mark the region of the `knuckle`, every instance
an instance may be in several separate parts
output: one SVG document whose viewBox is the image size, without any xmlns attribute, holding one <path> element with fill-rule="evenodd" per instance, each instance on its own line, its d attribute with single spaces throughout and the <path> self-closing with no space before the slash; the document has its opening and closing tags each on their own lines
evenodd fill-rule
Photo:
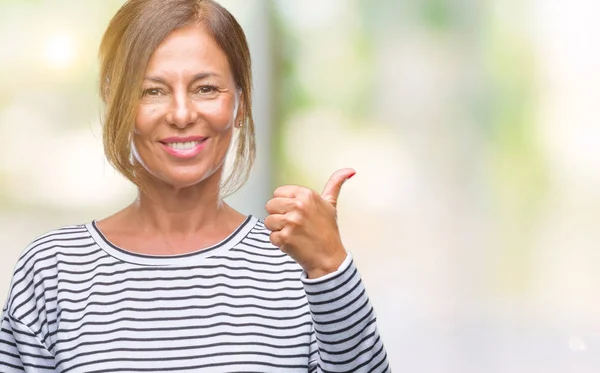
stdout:
<svg viewBox="0 0 600 373">
<path fill-rule="evenodd" d="M 307 192 L 307 201 L 312 204 L 313 203 L 320 198 L 320 194 L 314 190 L 310 189 Z"/>
<path fill-rule="evenodd" d="M 281 246 L 280 238 L 279 237 L 278 232 L 272 232 L 270 235 L 270 239 L 271 243 L 275 246 Z"/>
<path fill-rule="evenodd" d="M 272 231 L 273 223 L 273 217 L 270 215 L 264 219 L 264 224 L 266 228 Z"/>
<path fill-rule="evenodd" d="M 301 211 L 305 209 L 307 205 L 307 201 L 302 199 L 296 199 L 294 202 L 294 208 L 295 210 L 299 210 Z"/>
<path fill-rule="evenodd" d="M 285 230 L 278 232 L 280 233 L 279 238 L 282 244 L 288 243 L 290 235 L 289 232 L 289 230 Z"/>
<path fill-rule="evenodd" d="M 312 190 L 308 188 L 303 188 L 301 193 L 304 198 L 309 199 L 313 198 L 313 190 Z"/>
<path fill-rule="evenodd" d="M 303 219 L 303 215 L 299 212 L 288 214 L 286 216 L 286 221 L 289 226 L 294 227 L 301 225 Z"/>
</svg>

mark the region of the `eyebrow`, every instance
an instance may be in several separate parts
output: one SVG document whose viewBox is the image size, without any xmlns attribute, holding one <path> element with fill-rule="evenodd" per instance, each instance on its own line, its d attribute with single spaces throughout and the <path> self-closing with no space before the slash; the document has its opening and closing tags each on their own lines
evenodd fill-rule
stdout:
<svg viewBox="0 0 600 373">
<path fill-rule="evenodd" d="M 219 78 L 222 77 L 218 74 L 213 72 L 208 72 L 206 73 L 199 73 L 193 76 L 191 83 L 204 79 L 208 77 L 215 77 Z M 148 80 L 159 83 L 167 85 L 169 84 L 163 79 L 159 77 L 153 76 L 146 76 L 143 80 Z"/>
</svg>

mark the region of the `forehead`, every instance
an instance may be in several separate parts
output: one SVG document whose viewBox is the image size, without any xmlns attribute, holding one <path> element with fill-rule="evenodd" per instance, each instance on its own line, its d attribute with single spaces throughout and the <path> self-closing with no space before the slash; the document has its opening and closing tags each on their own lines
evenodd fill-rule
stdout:
<svg viewBox="0 0 600 373">
<path fill-rule="evenodd" d="M 210 33 L 206 30 L 204 26 L 194 24 L 177 29 L 170 33 L 159 45 L 153 53 L 148 61 L 147 72 L 152 74 L 184 76 L 190 74 L 196 74 L 200 72 L 211 71 L 228 78 L 231 74 L 227 57 L 223 50 L 219 47 Z"/>
</svg>

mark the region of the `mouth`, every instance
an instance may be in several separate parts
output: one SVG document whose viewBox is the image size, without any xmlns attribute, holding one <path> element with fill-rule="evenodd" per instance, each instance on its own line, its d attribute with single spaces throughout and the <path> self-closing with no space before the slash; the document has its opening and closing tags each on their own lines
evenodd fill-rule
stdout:
<svg viewBox="0 0 600 373">
<path fill-rule="evenodd" d="M 191 158 L 201 153 L 205 145 L 208 138 L 204 137 L 196 137 L 192 138 L 172 138 L 164 139 L 159 142 L 163 149 L 169 154 L 177 158 Z"/>
<path fill-rule="evenodd" d="M 192 149 L 197 146 L 205 140 L 201 140 L 203 141 L 198 141 L 178 142 L 160 142 L 163 144 L 168 147 L 178 150 L 188 150 Z"/>
</svg>

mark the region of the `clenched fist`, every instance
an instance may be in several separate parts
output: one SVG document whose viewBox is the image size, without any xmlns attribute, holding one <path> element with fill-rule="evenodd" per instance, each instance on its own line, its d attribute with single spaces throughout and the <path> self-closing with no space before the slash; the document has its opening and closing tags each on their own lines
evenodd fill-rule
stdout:
<svg viewBox="0 0 600 373">
<path fill-rule="evenodd" d="M 306 272 L 309 278 L 317 278 L 337 270 L 346 257 L 346 251 L 342 244 L 337 222 L 337 216 L 336 207 L 342 184 L 356 173 L 353 169 L 342 169 L 335 172 L 330 178 L 320 196 L 316 191 L 300 186 L 288 185 L 277 188 L 274 193 L 274 197 L 266 205 L 266 209 L 269 214 L 265 220 L 265 226 L 272 231 L 270 238 L 271 242 L 293 258 Z"/>
</svg>

